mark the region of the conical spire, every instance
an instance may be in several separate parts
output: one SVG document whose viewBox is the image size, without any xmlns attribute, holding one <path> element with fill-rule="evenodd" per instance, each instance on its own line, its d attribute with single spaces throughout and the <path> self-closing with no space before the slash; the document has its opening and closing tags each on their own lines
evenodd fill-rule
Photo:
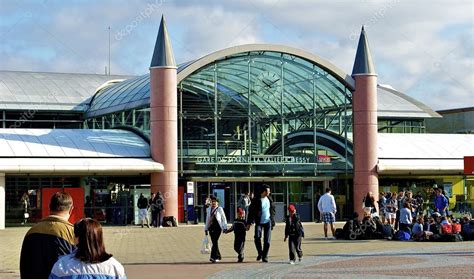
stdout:
<svg viewBox="0 0 474 279">
<path fill-rule="evenodd" d="M 352 73 L 352 76 L 357 75 L 376 75 L 375 69 L 370 51 L 367 37 L 363 25 L 361 31 L 361 32 L 358 44 L 355 60 Z"/>
<path fill-rule="evenodd" d="M 151 63 L 150 68 L 155 67 L 176 67 L 176 63 L 174 57 L 166 25 L 164 16 L 162 16 L 160 25 L 159 30 L 156 41 L 153 55 Z"/>
</svg>

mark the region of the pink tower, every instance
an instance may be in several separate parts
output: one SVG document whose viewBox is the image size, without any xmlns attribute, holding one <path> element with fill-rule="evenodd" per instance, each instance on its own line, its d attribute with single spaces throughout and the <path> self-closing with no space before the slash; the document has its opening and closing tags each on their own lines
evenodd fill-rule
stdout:
<svg viewBox="0 0 474 279">
<path fill-rule="evenodd" d="M 161 173 L 151 173 L 151 191 L 154 193 L 160 191 L 164 199 L 165 215 L 170 216 L 178 217 L 178 178 L 177 133 L 178 129 L 177 122 L 177 69 L 164 17 L 163 15 L 161 21 L 150 67 L 150 105 L 151 153 L 153 160 L 163 164 L 165 170 Z"/>
<path fill-rule="evenodd" d="M 354 211 L 359 213 L 360 216 L 363 216 L 362 202 L 365 195 L 369 192 L 373 192 L 376 202 L 378 199 L 378 177 L 377 168 L 378 156 L 377 133 L 378 129 L 377 116 L 377 76 L 371 55 L 364 27 L 362 27 L 361 33 L 356 54 L 352 75 L 355 80 L 355 91 L 353 95 L 353 133 L 354 155 L 354 185 L 353 189 L 354 203 Z"/>
</svg>

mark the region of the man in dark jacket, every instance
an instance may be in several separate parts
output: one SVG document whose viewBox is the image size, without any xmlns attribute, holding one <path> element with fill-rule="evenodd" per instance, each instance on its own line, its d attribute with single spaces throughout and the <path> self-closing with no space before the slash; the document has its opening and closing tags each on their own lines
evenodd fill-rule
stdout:
<svg viewBox="0 0 474 279">
<path fill-rule="evenodd" d="M 268 262 L 268 254 L 270 246 L 271 235 L 271 231 L 275 225 L 274 216 L 275 218 L 275 207 L 270 196 L 270 186 L 265 184 L 262 186 L 260 195 L 256 195 L 256 196 L 251 202 L 249 210 L 249 215 L 247 221 L 247 230 L 249 229 L 251 224 L 255 223 L 255 234 L 254 236 L 255 244 L 258 254 L 257 261 Z M 263 229 L 264 239 L 263 250 L 262 247 L 261 238 Z"/>
<path fill-rule="evenodd" d="M 25 236 L 22 246 L 20 260 L 20 271 L 22 279 L 35 278 L 48 278 L 52 268 L 55 263 L 60 256 L 72 253 L 75 245 L 73 226 L 68 220 L 73 208 L 73 202 L 72 198 L 68 193 L 62 192 L 57 192 L 52 196 L 49 207 L 50 211 L 50 215 L 46 218 L 42 220 L 30 229 Z"/>
<path fill-rule="evenodd" d="M 149 202 L 147 198 L 141 193 L 137 202 L 137 204 L 139 211 L 139 217 L 141 224 L 142 229 L 144 227 L 144 223 L 146 220 L 146 224 L 147 228 L 150 228 L 149 224 L 148 215 Z"/>
</svg>

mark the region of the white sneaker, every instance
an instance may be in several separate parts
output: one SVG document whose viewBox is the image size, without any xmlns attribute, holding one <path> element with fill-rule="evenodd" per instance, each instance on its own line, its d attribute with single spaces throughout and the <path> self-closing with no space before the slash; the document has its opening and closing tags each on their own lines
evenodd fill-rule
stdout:
<svg viewBox="0 0 474 279">
<path fill-rule="evenodd" d="M 216 259 L 215 262 L 220 262 L 220 260 L 218 259 Z"/>
<path fill-rule="evenodd" d="M 291 261 L 290 259 L 289 264 L 293 264 L 292 265 L 296 263 L 292 260 Z"/>
<path fill-rule="evenodd" d="M 336 240 L 336 237 L 333 237 L 330 239 L 335 240 Z"/>
<path fill-rule="evenodd" d="M 160 225 L 159 229 L 160 228 L 162 228 L 164 227 Z"/>
</svg>

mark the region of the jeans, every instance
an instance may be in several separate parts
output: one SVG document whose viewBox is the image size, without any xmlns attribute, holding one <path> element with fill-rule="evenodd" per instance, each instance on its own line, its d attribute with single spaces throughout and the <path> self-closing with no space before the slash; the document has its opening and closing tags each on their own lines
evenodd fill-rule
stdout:
<svg viewBox="0 0 474 279">
<path fill-rule="evenodd" d="M 303 254 L 301 247 L 302 237 L 300 236 L 292 236 L 290 235 L 288 239 L 289 253 L 289 258 L 291 261 L 295 261 L 296 259 L 296 253 L 298 256 L 298 258 L 302 258 Z"/>
<path fill-rule="evenodd" d="M 254 239 L 256 248 L 259 256 L 261 256 L 263 260 L 267 260 L 270 246 L 271 236 L 271 222 L 267 222 L 269 223 L 255 225 L 255 234 Z M 262 229 L 263 231 L 264 238 L 263 251 L 262 249 L 261 236 L 262 238 Z"/>
</svg>

